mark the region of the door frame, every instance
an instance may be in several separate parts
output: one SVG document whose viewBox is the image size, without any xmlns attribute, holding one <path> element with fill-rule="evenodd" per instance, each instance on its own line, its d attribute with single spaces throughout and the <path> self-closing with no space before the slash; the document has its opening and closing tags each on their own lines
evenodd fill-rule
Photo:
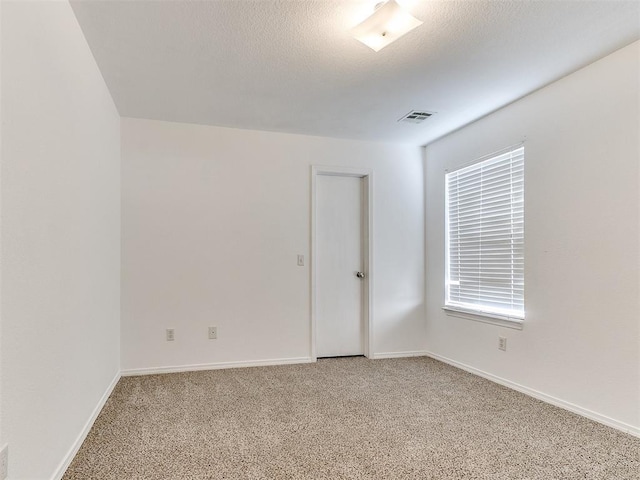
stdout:
<svg viewBox="0 0 640 480">
<path fill-rule="evenodd" d="M 317 361 L 316 342 L 316 325 L 317 317 L 316 290 L 317 286 L 316 277 L 317 267 L 316 263 L 317 205 L 317 190 L 316 183 L 318 175 L 329 176 L 335 176 L 354 177 L 363 179 L 363 200 L 361 204 L 363 221 L 362 230 L 362 243 L 364 263 L 363 267 L 366 274 L 364 281 L 362 303 L 364 356 L 370 359 L 373 354 L 373 295 L 373 234 L 373 170 L 369 168 L 359 168 L 313 165 L 311 169 L 311 222 L 310 249 L 311 253 L 310 272 L 310 311 L 310 341 L 311 361 Z"/>
</svg>

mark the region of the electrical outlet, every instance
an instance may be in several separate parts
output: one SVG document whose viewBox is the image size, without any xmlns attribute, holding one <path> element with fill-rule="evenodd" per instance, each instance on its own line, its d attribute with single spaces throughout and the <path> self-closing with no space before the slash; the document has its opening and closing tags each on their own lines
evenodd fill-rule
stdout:
<svg viewBox="0 0 640 480">
<path fill-rule="evenodd" d="M 0 480 L 5 480 L 8 476 L 8 445 L 5 444 L 0 451 Z"/>
<path fill-rule="evenodd" d="M 175 339 L 174 329 L 172 328 L 168 329 L 166 329 L 166 341 L 174 341 Z"/>
<path fill-rule="evenodd" d="M 215 339 L 217 339 L 217 327 L 213 326 L 208 328 L 208 338 L 212 340 Z"/>
<path fill-rule="evenodd" d="M 297 265 L 300 266 L 304 266 L 304 255 L 297 255 Z"/>
<path fill-rule="evenodd" d="M 508 338 L 499 336 L 499 341 L 498 346 L 499 350 L 506 351 L 507 349 L 507 339 Z"/>
</svg>

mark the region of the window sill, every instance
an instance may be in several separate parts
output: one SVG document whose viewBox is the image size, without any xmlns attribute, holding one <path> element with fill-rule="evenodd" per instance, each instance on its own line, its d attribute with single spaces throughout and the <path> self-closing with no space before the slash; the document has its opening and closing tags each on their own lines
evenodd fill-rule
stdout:
<svg viewBox="0 0 640 480">
<path fill-rule="evenodd" d="M 523 320 L 515 319 L 489 313 L 473 312 L 452 307 L 444 306 L 442 308 L 447 315 L 480 322 L 514 329 L 521 330 L 523 329 Z"/>
</svg>

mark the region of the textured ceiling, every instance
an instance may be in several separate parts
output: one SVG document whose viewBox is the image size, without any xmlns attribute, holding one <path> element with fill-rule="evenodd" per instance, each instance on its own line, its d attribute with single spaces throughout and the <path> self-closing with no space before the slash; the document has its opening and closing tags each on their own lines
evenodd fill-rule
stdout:
<svg viewBox="0 0 640 480">
<path fill-rule="evenodd" d="M 326 136 L 425 144 L 640 38 L 640 1 L 463 1 L 397 0 L 425 24 L 377 53 L 349 36 L 349 29 L 367 16 L 378 1 L 271 0 L 251 1 L 74 0 L 72 6 L 122 116 Z M 398 123 L 398 119 L 414 108 L 439 112 L 422 124 Z"/>
</svg>

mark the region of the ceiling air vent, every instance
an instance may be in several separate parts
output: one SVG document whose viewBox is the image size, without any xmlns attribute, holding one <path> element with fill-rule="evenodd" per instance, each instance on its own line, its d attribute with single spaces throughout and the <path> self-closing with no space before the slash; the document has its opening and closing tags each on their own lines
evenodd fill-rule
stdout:
<svg viewBox="0 0 640 480">
<path fill-rule="evenodd" d="M 406 122 L 418 124 L 423 122 L 436 112 L 432 112 L 424 110 L 413 110 L 398 120 L 400 122 Z"/>
</svg>

